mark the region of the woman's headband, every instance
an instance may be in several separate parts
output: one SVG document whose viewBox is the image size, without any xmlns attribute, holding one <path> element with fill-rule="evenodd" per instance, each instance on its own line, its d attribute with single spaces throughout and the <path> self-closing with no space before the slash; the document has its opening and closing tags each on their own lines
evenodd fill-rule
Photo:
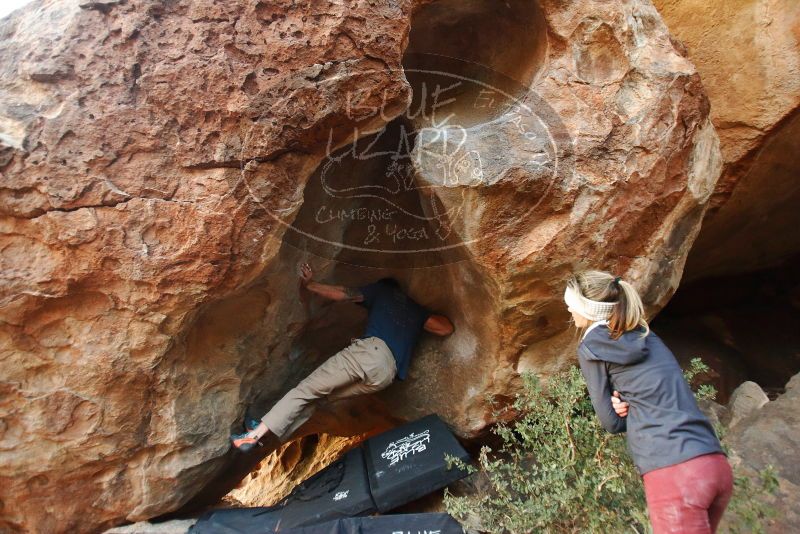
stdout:
<svg viewBox="0 0 800 534">
<path fill-rule="evenodd" d="M 585 297 L 572 287 L 567 285 L 564 296 L 564 300 L 568 307 L 590 320 L 595 321 L 601 321 L 609 319 L 617 302 L 602 302 L 591 300 Z"/>
</svg>

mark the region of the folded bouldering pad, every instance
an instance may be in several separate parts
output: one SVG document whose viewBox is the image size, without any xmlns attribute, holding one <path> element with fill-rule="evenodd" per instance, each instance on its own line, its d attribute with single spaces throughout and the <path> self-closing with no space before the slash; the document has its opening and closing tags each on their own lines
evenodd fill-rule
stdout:
<svg viewBox="0 0 800 534">
<path fill-rule="evenodd" d="M 385 512 L 442 488 L 451 483 L 464 477 L 467 473 L 454 467 L 449 469 L 445 459 L 447 455 L 469 462 L 469 456 L 453 435 L 445 423 L 436 415 L 430 415 L 413 422 L 388 431 L 367 440 L 363 445 L 372 496 L 379 511 Z"/>
<path fill-rule="evenodd" d="M 350 518 L 282 531 L 288 534 L 464 534 L 464 530 L 457 521 L 447 514 L 443 513 L 424 513 L 420 514 L 405 514 Z"/>
</svg>

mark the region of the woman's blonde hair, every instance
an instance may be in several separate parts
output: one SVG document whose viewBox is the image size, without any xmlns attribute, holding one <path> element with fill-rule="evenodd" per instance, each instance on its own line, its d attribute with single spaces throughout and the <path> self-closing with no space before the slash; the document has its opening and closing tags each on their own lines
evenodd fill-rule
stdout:
<svg viewBox="0 0 800 534">
<path fill-rule="evenodd" d="M 601 302 L 616 302 L 608 322 L 609 329 L 612 339 L 616 339 L 626 332 L 640 327 L 644 329 L 644 335 L 649 334 L 649 327 L 645 317 L 643 304 L 637 291 L 632 285 L 609 273 L 600 271 L 585 271 L 575 274 L 568 282 L 568 286 L 575 290 L 588 299 Z"/>
</svg>

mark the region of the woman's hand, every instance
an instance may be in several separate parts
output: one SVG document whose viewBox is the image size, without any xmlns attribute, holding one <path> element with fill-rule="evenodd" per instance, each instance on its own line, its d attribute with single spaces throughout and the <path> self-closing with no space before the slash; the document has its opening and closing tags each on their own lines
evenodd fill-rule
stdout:
<svg viewBox="0 0 800 534">
<path fill-rule="evenodd" d="M 622 418 L 627 417 L 629 407 L 629 403 L 625 402 L 620 399 L 620 395 L 618 391 L 614 391 L 612 395 L 611 400 L 612 406 L 617 415 Z"/>
</svg>

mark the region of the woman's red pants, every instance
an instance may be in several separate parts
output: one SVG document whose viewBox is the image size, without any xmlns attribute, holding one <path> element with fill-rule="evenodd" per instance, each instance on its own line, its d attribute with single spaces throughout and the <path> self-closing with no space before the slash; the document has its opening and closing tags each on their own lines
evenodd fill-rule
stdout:
<svg viewBox="0 0 800 534">
<path fill-rule="evenodd" d="M 719 453 L 700 456 L 678 464 L 650 471 L 643 476 L 648 511 L 654 534 L 709 534 L 715 532 L 732 494 L 733 484 L 732 470 L 724 454 Z"/>
</svg>

